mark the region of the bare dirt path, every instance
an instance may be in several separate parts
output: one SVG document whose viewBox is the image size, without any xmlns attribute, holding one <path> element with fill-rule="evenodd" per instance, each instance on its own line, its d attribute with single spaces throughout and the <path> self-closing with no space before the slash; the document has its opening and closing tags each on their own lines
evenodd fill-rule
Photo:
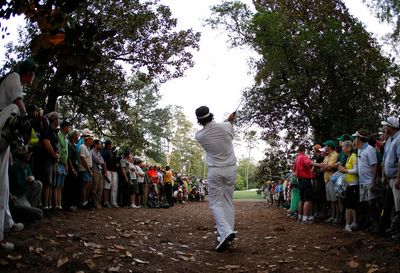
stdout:
<svg viewBox="0 0 400 273">
<path fill-rule="evenodd" d="M 358 272 L 400 272 L 400 244 L 362 232 L 346 233 L 339 227 L 323 224 L 302 225 L 287 218 L 285 210 L 266 207 L 264 202 L 235 201 L 237 216 L 237 239 L 232 247 L 223 253 L 218 253 L 213 250 L 215 240 L 214 225 L 207 203 L 190 203 L 179 205 L 169 209 L 105 209 L 93 211 L 81 211 L 60 213 L 56 216 L 28 226 L 22 232 L 7 234 L 7 238 L 16 243 L 17 249 L 12 252 L 0 252 L 0 272 L 185 272 Z"/>
</svg>

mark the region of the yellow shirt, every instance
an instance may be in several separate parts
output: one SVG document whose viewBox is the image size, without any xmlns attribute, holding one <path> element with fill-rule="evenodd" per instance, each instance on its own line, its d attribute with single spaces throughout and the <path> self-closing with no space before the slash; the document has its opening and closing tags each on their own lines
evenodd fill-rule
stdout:
<svg viewBox="0 0 400 273">
<path fill-rule="evenodd" d="M 328 165 L 332 167 L 335 167 L 337 160 L 337 159 L 339 155 L 336 151 L 333 151 L 333 152 L 326 156 L 324 159 L 323 163 Z M 335 171 L 336 170 L 333 170 L 329 171 L 325 171 L 324 174 L 324 180 L 326 184 Z"/>
<path fill-rule="evenodd" d="M 356 165 L 357 167 L 357 155 L 354 153 L 352 153 L 350 157 L 349 156 L 346 162 L 345 167 L 348 170 L 352 170 Z M 358 174 L 353 174 L 345 173 L 344 176 L 345 182 L 350 185 L 351 184 L 356 184 L 358 181 Z"/>
<path fill-rule="evenodd" d="M 164 177 L 164 182 L 167 183 L 172 183 L 172 171 L 166 171 Z"/>
</svg>

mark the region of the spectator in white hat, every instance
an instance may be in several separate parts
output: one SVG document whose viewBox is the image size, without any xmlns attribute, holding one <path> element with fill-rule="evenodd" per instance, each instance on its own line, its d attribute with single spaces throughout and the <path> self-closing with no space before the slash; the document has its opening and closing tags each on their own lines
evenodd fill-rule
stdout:
<svg viewBox="0 0 400 273">
<path fill-rule="evenodd" d="M 389 183 L 390 188 L 393 193 L 396 216 L 392 226 L 393 239 L 399 240 L 400 238 L 400 196 L 400 170 L 399 166 L 400 162 L 399 160 L 400 156 L 400 137 L 399 121 L 397 117 L 390 116 L 386 120 L 381 122 L 384 127 L 385 132 L 389 137 L 385 146 L 385 150 L 383 160 L 384 164 L 383 183 Z"/>
<path fill-rule="evenodd" d="M 93 136 L 89 134 L 81 136 L 84 140 L 84 144 L 80 145 L 78 152 L 79 174 L 82 184 L 82 190 L 81 194 L 82 202 L 82 208 L 88 208 L 88 199 L 93 178 L 92 163 L 92 158 L 91 154 L 90 149 L 93 143 Z"/>
</svg>

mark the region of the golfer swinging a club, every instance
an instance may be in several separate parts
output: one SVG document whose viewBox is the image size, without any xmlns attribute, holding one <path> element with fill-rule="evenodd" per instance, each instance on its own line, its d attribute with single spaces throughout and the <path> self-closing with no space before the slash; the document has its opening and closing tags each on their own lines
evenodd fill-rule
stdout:
<svg viewBox="0 0 400 273">
<path fill-rule="evenodd" d="M 213 120 L 213 115 L 206 106 L 202 106 L 195 110 L 198 122 L 203 128 L 196 133 L 195 138 L 206 152 L 206 160 L 208 167 L 208 180 L 209 206 L 216 222 L 218 237 L 218 244 L 214 250 L 222 252 L 231 244 L 235 237 L 234 229 L 235 213 L 233 203 L 233 194 L 236 182 L 236 158 L 234 152 L 233 144 L 234 132 L 232 124 L 236 116 L 235 112 L 231 114 L 225 122 L 217 123 Z"/>
</svg>

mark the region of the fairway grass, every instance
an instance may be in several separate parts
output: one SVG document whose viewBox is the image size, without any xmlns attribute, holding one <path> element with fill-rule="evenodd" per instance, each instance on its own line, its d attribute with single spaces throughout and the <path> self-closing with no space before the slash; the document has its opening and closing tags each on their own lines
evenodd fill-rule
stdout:
<svg viewBox="0 0 400 273">
<path fill-rule="evenodd" d="M 235 191 L 233 197 L 234 200 L 250 200 L 259 201 L 266 200 L 261 196 L 257 195 L 257 192 L 254 190 L 244 190 L 242 191 Z"/>
</svg>

